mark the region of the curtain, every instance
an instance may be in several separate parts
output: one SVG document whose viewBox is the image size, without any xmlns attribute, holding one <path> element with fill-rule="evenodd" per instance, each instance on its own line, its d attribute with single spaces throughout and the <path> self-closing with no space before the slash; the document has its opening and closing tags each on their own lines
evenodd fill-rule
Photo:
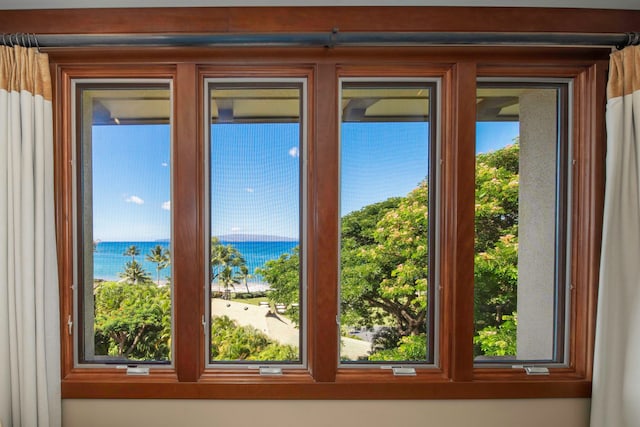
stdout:
<svg viewBox="0 0 640 427">
<path fill-rule="evenodd" d="M 640 427 L 640 47 L 628 47 L 611 55 L 606 118 L 607 134 L 606 182 L 597 325 L 596 334 L 591 419 L 591 427 Z"/>
<path fill-rule="evenodd" d="M 51 80 L 47 55 L 30 48 L 0 46 L 0 423 L 5 427 L 56 427 L 61 425 L 59 322 L 59 306 L 54 214 L 52 100 Z"/>
</svg>

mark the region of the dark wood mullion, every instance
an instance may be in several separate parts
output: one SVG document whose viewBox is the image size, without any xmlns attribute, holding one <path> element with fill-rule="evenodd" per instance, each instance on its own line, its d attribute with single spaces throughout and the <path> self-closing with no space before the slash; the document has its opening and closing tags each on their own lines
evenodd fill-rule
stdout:
<svg viewBox="0 0 640 427">
<path fill-rule="evenodd" d="M 309 207 L 312 211 L 310 227 L 312 231 L 314 250 L 309 265 L 313 272 L 313 285 L 310 291 L 314 305 L 310 309 L 309 335 L 310 347 L 309 363 L 314 379 L 319 382 L 329 382 L 335 380 L 338 358 L 338 329 L 336 320 L 338 303 L 338 273 L 339 269 L 338 250 L 339 226 L 338 228 L 339 164 L 337 94 L 338 79 L 335 64 L 330 62 L 317 65 L 314 111 L 310 113 L 317 123 L 312 154 L 312 175 L 309 186 L 313 201 Z"/>
<path fill-rule="evenodd" d="M 74 365 L 74 353 L 73 348 L 75 337 L 70 334 L 66 326 L 69 319 L 74 320 L 73 303 L 73 292 L 71 287 L 73 283 L 73 215 L 72 185 L 73 179 L 73 168 L 71 164 L 72 154 L 72 143 L 73 137 L 71 100 L 72 94 L 70 76 L 56 68 L 56 72 L 52 74 L 57 77 L 53 82 L 55 88 L 54 95 L 60 102 L 55 103 L 54 113 L 58 119 L 54 120 L 56 143 L 54 147 L 55 187 L 56 199 L 56 220 L 60 299 L 60 322 L 62 378 L 66 377 L 72 370 Z"/>
<path fill-rule="evenodd" d="M 202 199 L 203 195 L 202 164 L 202 151 L 198 129 L 199 97 L 195 95 L 199 92 L 198 72 L 195 64 L 178 64 L 174 85 L 174 108 L 172 160 L 173 183 L 172 200 L 173 221 L 172 264 L 173 272 L 174 336 L 175 348 L 174 361 L 179 381 L 197 382 L 203 368 L 203 328 L 202 324 L 203 308 L 203 258 Z"/>
<path fill-rule="evenodd" d="M 445 186 L 444 192 L 452 191 L 453 197 L 447 199 L 452 205 L 443 206 L 449 217 L 448 221 L 452 228 L 453 239 L 449 241 L 450 249 L 445 251 L 455 257 L 447 263 L 452 272 L 448 285 L 452 286 L 452 303 L 450 317 L 452 336 L 450 362 L 451 376 L 454 381 L 470 381 L 473 377 L 473 328 L 474 306 L 474 229 L 475 207 L 475 132 L 476 110 L 476 64 L 472 62 L 460 62 L 455 65 L 452 93 L 452 124 L 450 146 L 445 148 L 445 153 L 448 149 L 450 157 L 445 159 L 447 174 L 445 179 L 451 180 Z"/>
<path fill-rule="evenodd" d="M 601 244 L 604 198 L 606 139 L 605 121 L 597 119 L 605 117 L 606 87 L 608 64 L 605 60 L 594 64 L 578 76 L 575 83 L 573 153 L 575 161 L 573 168 L 574 180 L 572 198 L 572 250 L 571 263 L 572 269 L 570 289 L 572 324 L 571 336 L 572 364 L 578 374 L 590 379 L 592 374 L 595 327 Z"/>
</svg>

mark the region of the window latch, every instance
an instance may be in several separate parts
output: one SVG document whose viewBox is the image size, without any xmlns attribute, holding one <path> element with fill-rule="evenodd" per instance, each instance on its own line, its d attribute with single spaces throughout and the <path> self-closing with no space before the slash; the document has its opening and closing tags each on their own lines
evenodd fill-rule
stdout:
<svg viewBox="0 0 640 427">
<path fill-rule="evenodd" d="M 283 374 L 281 368 L 273 367 L 259 367 L 259 372 L 261 376 L 280 376 Z"/>
<path fill-rule="evenodd" d="M 545 367 L 528 366 L 524 368 L 527 375 L 549 375 L 549 369 Z"/>
<path fill-rule="evenodd" d="M 149 369 L 148 367 L 128 366 L 127 367 L 126 373 L 127 375 L 140 376 L 148 376 L 149 374 Z"/>
<path fill-rule="evenodd" d="M 380 367 L 382 368 L 380 369 L 390 369 L 393 373 L 394 376 L 417 376 L 415 368 L 411 367 L 392 366 L 384 365 Z"/>
<path fill-rule="evenodd" d="M 393 367 L 392 370 L 394 376 L 416 376 L 416 372 L 415 368 L 409 367 Z"/>
<path fill-rule="evenodd" d="M 73 330 L 73 323 L 71 315 L 70 316 L 69 314 L 67 323 L 68 331 L 68 335 L 70 335 L 71 337 Z"/>
</svg>

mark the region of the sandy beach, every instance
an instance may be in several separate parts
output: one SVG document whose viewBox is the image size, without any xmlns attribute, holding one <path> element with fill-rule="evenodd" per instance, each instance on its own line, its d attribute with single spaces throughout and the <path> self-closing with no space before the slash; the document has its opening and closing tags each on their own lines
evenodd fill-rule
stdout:
<svg viewBox="0 0 640 427">
<path fill-rule="evenodd" d="M 246 286 L 243 283 L 230 286 L 230 290 L 233 292 L 242 293 L 247 293 L 247 287 L 249 288 L 249 292 L 264 292 L 269 290 L 270 288 L 269 284 L 264 282 L 248 282 Z M 224 286 L 217 282 L 213 282 L 211 286 L 211 292 L 224 292 Z"/>
<path fill-rule="evenodd" d="M 243 326 L 251 326 L 255 328 L 281 344 L 286 344 L 298 347 L 300 342 L 300 331 L 286 318 L 270 311 L 269 307 L 263 306 L 259 306 L 215 298 L 212 298 L 211 303 L 212 316 L 220 316 L 225 315 L 239 324 Z M 351 338 L 341 337 L 341 356 L 349 359 L 354 360 L 367 355 L 371 348 L 371 343 L 361 340 Z"/>
</svg>

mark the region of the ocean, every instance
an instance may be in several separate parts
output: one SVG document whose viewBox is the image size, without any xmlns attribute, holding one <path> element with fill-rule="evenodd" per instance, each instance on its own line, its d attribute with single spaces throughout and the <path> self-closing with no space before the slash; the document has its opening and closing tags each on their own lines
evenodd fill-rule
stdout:
<svg viewBox="0 0 640 427">
<path fill-rule="evenodd" d="M 131 256 L 122 255 L 129 246 L 134 245 L 139 249 L 140 255 L 135 257 L 136 261 L 142 264 L 143 268 L 149 273 L 152 279 L 156 281 L 156 264 L 150 262 L 145 259 L 152 248 L 158 245 L 170 249 L 169 242 L 110 242 L 102 241 L 97 244 L 94 254 L 94 278 L 111 281 L 120 279 L 119 275 L 124 269 L 126 262 L 131 260 Z M 263 266 L 266 261 L 279 258 L 281 254 L 291 252 L 298 242 L 292 241 L 270 241 L 266 242 L 258 241 L 229 242 L 221 241 L 222 244 L 234 246 L 245 258 L 249 271 L 253 276 L 248 282 L 261 282 L 262 278 L 254 275 L 255 269 Z M 171 273 L 171 266 L 160 271 L 160 280 L 167 280 Z"/>
</svg>

